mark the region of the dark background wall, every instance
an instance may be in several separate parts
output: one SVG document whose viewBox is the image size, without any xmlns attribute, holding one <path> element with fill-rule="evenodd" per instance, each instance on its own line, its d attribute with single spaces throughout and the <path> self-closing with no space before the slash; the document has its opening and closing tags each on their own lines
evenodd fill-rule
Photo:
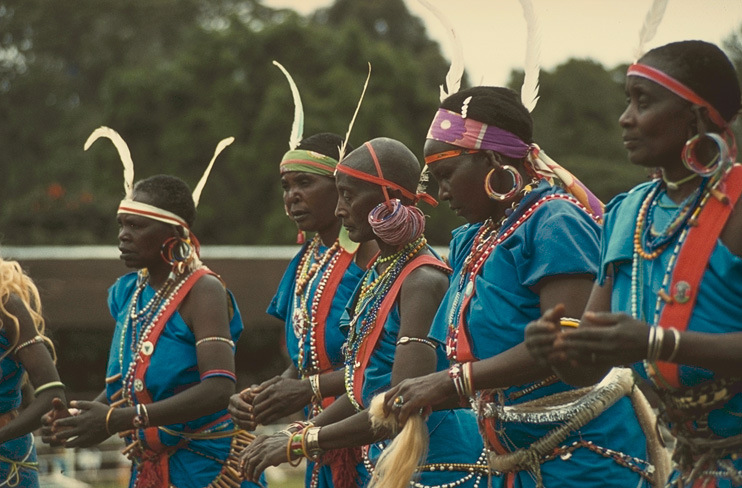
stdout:
<svg viewBox="0 0 742 488">
<path fill-rule="evenodd" d="M 111 258 L 85 258 L 86 254 L 95 255 L 101 248 L 90 248 L 89 252 L 84 248 L 71 248 L 3 249 L 4 257 L 17 259 L 39 288 L 49 335 L 56 346 L 58 358 L 57 366 L 71 398 L 84 398 L 93 396 L 103 390 L 106 364 L 114 323 L 107 309 L 107 288 L 120 276 L 129 271 L 116 257 L 115 249 L 106 249 L 104 254 L 111 254 Z M 239 388 L 268 378 L 283 371 L 288 363 L 283 344 L 283 323 L 265 313 L 291 255 L 296 251 L 298 247 L 286 247 L 276 252 L 276 248 L 254 248 L 249 252 L 211 252 L 212 258 L 205 253 L 203 261 L 223 278 L 235 296 L 242 314 L 245 329 L 237 345 L 236 362 Z M 224 257 L 231 254 L 239 257 Z"/>
</svg>

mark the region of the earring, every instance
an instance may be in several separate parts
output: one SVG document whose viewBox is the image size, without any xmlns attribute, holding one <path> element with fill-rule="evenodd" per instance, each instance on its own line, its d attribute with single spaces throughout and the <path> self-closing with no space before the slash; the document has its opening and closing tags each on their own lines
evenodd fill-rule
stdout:
<svg viewBox="0 0 742 488">
<path fill-rule="evenodd" d="M 490 199 L 498 201 L 505 201 L 513 198 L 522 188 L 522 178 L 519 172 L 513 167 L 509 165 L 503 165 L 502 170 L 510 173 L 513 180 L 513 187 L 506 193 L 497 193 L 493 188 L 491 184 L 491 179 L 496 170 L 494 167 L 487 175 L 485 179 L 485 191 Z"/>
<path fill-rule="evenodd" d="M 725 140 L 720 135 L 710 132 L 709 133 L 699 134 L 695 135 L 686 142 L 682 152 L 682 160 L 687 169 L 703 177 L 714 175 L 720 170 L 728 165 L 730 161 L 729 154 L 729 149 Z M 718 150 L 718 154 L 712 161 L 707 164 L 701 163 L 697 156 L 697 146 L 704 138 L 711 139 L 716 145 Z"/>
<path fill-rule="evenodd" d="M 171 237 L 161 245 L 161 255 L 165 262 L 169 263 L 175 271 L 176 268 L 180 274 L 194 257 L 193 246 L 189 238 Z"/>
</svg>

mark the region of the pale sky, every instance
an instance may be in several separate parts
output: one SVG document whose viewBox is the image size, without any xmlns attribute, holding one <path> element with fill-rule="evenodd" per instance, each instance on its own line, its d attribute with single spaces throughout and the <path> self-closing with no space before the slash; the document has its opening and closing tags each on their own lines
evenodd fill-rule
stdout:
<svg viewBox="0 0 742 488">
<path fill-rule="evenodd" d="M 592 58 L 608 68 L 633 61 L 639 38 L 639 32 L 652 0 L 532 0 L 541 30 L 541 66 L 549 70 L 571 58 Z M 466 67 L 471 84 L 506 84 L 511 69 L 522 69 L 525 56 L 526 25 L 519 0 L 428 0 L 446 15 L 462 42 Z M 664 17 L 653 40 L 648 45 L 647 49 L 675 41 L 693 39 L 705 40 L 721 46 L 723 40 L 742 26 L 742 0 L 669 0 Z M 404 0 L 409 9 L 424 21 L 430 37 L 440 43 L 444 54 L 448 59 L 453 51 L 446 31 L 438 19 L 417 0 Z M 334 0 L 263 0 L 264 5 L 275 8 L 291 8 L 303 14 L 331 5 Z"/>
</svg>

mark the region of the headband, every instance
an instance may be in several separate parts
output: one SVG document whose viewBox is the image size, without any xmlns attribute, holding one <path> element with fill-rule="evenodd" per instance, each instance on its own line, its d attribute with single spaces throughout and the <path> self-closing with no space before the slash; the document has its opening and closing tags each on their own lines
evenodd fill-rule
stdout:
<svg viewBox="0 0 742 488">
<path fill-rule="evenodd" d="M 332 177 L 338 161 L 332 157 L 313 151 L 294 149 L 285 153 L 280 164 L 280 170 L 281 174 L 292 171 L 297 171 Z"/>
<path fill-rule="evenodd" d="M 648 79 L 656 83 L 682 98 L 692 103 L 706 108 L 712 121 L 721 128 L 726 128 L 729 124 L 721 115 L 717 109 L 687 86 L 674 78 L 659 70 L 644 64 L 635 63 L 630 65 L 627 72 L 627 76 L 636 76 Z"/>
<path fill-rule="evenodd" d="M 400 191 L 404 197 L 410 199 L 415 203 L 421 200 L 433 206 L 437 206 L 437 201 L 430 195 L 426 193 L 414 193 L 391 181 L 384 178 L 382 170 L 375 151 L 369 141 L 363 144 L 368 150 L 374 162 L 378 175 L 377 176 L 349 167 L 342 162 L 337 165 L 336 172 L 340 172 L 361 180 L 375 184 L 381 187 L 385 197 L 386 202 L 390 204 L 390 198 L 387 191 L 387 188 L 394 190 Z"/>
<path fill-rule="evenodd" d="M 125 199 L 120 202 L 118 209 L 117 214 L 130 214 L 139 215 L 168 224 L 183 227 L 188 234 L 189 226 L 181 217 L 173 213 L 155 206 L 129 199 Z"/>
<path fill-rule="evenodd" d="M 521 159 L 528 154 L 530 146 L 513 133 L 492 125 L 488 125 L 470 118 L 465 118 L 460 114 L 446 109 L 440 108 L 437 112 L 428 132 L 427 138 L 469 149 L 482 150 L 492 150 L 511 158 Z"/>
</svg>

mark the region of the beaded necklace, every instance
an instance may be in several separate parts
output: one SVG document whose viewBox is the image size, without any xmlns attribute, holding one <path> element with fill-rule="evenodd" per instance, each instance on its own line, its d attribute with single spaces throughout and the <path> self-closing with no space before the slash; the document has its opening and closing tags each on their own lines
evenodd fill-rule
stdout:
<svg viewBox="0 0 742 488">
<path fill-rule="evenodd" d="M 448 316 L 448 331 L 446 343 L 446 353 L 449 360 L 453 363 L 458 362 L 457 354 L 458 340 L 460 331 L 461 315 L 464 311 L 465 300 L 471 296 L 474 291 L 475 280 L 484 263 L 489 257 L 497 246 L 508 238 L 542 205 L 549 201 L 556 199 L 561 199 L 569 201 L 585 211 L 589 215 L 593 216 L 579 201 L 569 194 L 556 193 L 544 196 L 528 207 L 523 214 L 503 231 L 502 227 L 506 218 L 501 219 L 496 226 L 491 219 L 487 219 L 478 232 L 474 239 L 461 271 L 457 289 L 450 306 Z"/>
<path fill-rule="evenodd" d="M 126 320 L 122 328 L 119 347 L 119 371 L 124 371 L 124 358 L 125 340 L 128 334 L 131 338 L 130 345 L 132 354 L 123 381 L 122 395 L 128 405 L 134 405 L 132 391 L 136 366 L 143 356 L 148 356 L 153 353 L 154 345 L 147 340 L 149 335 L 160 316 L 191 274 L 197 270 L 192 270 L 186 275 L 178 276 L 171 273 L 166 281 L 149 302 L 143 307 L 148 309 L 147 313 L 143 314 L 136 309 L 140 295 L 148 283 L 149 277 L 140 270 L 138 278 L 138 284 L 132 296 L 126 316 Z"/>
<path fill-rule="evenodd" d="M 426 238 L 422 236 L 387 258 L 377 258 L 367 272 L 363 275 L 360 291 L 356 298 L 350 323 L 348 337 L 344 346 L 345 358 L 345 384 L 349 399 L 360 412 L 363 408 L 355 399 L 353 394 L 354 368 L 360 366 L 358 359 L 359 354 L 363 348 L 365 339 L 376 324 L 376 318 L 380 307 L 389 290 L 402 270 L 409 261 L 423 249 L 427 243 Z M 373 271 L 381 259 L 389 263 L 388 267 L 373 280 Z M 357 322 L 361 320 L 359 328 Z"/>
<path fill-rule="evenodd" d="M 292 319 L 292 324 L 295 336 L 298 340 L 298 358 L 297 365 L 301 379 L 319 372 L 316 338 L 317 326 L 317 311 L 326 285 L 341 255 L 342 250 L 338 240 L 321 255 L 319 253 L 321 243 L 319 235 L 316 235 L 303 255 L 297 270 L 294 294 L 294 309 Z M 320 275 L 320 271 L 326 267 L 314 292 L 313 287 L 314 282 Z M 305 347 L 309 346 L 309 358 L 308 363 L 305 367 Z M 311 307 L 309 305 L 311 295 Z M 313 257 L 315 262 L 311 262 Z"/>
<path fill-rule="evenodd" d="M 706 180 L 698 188 L 700 197 L 692 199 L 697 203 L 679 225 L 679 229 L 673 231 L 673 235 L 677 235 L 677 239 L 665 269 L 662 281 L 657 293 L 652 321 L 648 326 L 657 328 L 664 302 L 671 299 L 669 293 L 669 286 L 676 259 L 692 225 L 697 219 L 711 194 L 715 185 Z M 634 251 L 632 257 L 630 292 L 631 300 L 631 316 L 638 320 L 645 320 L 643 309 L 643 296 L 640 292 L 640 286 L 642 266 L 642 260 L 651 261 L 660 255 L 671 241 L 667 241 L 660 249 L 656 249 L 651 253 L 644 253 L 641 244 L 637 245 L 637 236 L 639 232 L 634 233 Z M 641 205 L 637 220 L 637 229 L 643 226 L 650 205 L 656 205 L 655 196 L 659 187 L 659 182 L 656 188 L 648 193 Z M 655 373 L 656 367 L 645 359 L 643 365 L 648 377 L 658 386 L 660 382 L 666 387 L 670 387 L 661 377 Z"/>
<path fill-rule="evenodd" d="M 639 210 L 636 227 L 633 238 L 634 251 L 646 260 L 652 260 L 662 254 L 671 241 L 680 233 L 691 216 L 698 207 L 704 193 L 705 181 L 685 200 L 668 224 L 662 231 L 658 232 L 653 224 L 654 216 L 654 209 L 658 204 L 658 198 L 661 187 L 659 180 L 653 189 L 647 194 Z"/>
</svg>

